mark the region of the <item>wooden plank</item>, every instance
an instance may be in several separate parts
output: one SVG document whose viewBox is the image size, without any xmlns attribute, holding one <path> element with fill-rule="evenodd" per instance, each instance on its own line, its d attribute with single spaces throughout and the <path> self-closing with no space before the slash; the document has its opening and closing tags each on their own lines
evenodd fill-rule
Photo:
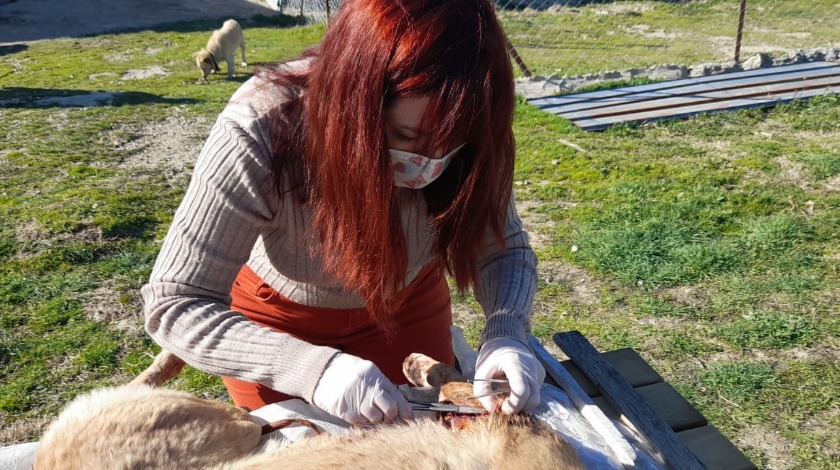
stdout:
<svg viewBox="0 0 840 470">
<path fill-rule="evenodd" d="M 592 109 L 625 103 L 658 99 L 665 97 L 684 95 L 705 91 L 712 91 L 739 88 L 757 84 L 768 84 L 798 81 L 811 78 L 819 78 L 840 75 L 840 66 L 839 66 L 767 76 L 750 77 L 739 79 L 718 81 L 714 83 L 698 84 L 670 89 L 645 92 L 636 92 L 623 94 L 619 96 L 598 99 L 594 99 L 568 104 L 542 107 L 543 110 L 557 114 L 565 112 L 583 109 Z"/>
<path fill-rule="evenodd" d="M 678 432 L 684 430 L 707 425 L 707 419 L 675 389 L 667 382 L 655 384 L 634 389 L 651 407 L 657 416 L 664 420 L 673 430 Z"/>
<path fill-rule="evenodd" d="M 681 431 L 678 436 L 709 470 L 756 470 L 757 468 L 743 453 L 712 425 Z"/>
<path fill-rule="evenodd" d="M 680 470 L 704 469 L 705 468 L 687 446 L 679 439 L 677 435 L 651 408 L 620 375 L 615 369 L 602 359 L 597 350 L 577 331 L 554 334 L 554 340 L 564 353 L 572 359 L 601 390 L 603 395 L 609 402 L 635 429 L 651 448 L 655 450 L 667 467 Z"/>
<path fill-rule="evenodd" d="M 688 429 L 695 428 L 709 424 L 705 417 L 675 389 L 667 382 L 660 383 L 634 389 L 648 404 L 657 416 L 663 419 L 673 430 L 678 432 Z"/>
<path fill-rule="evenodd" d="M 805 64 L 799 64 L 747 71 L 718 74 L 703 77 L 666 81 L 643 85 L 636 85 L 579 93 L 575 93 L 530 99 L 528 102 L 540 108 L 548 106 L 554 106 L 592 100 L 652 91 L 665 91 L 698 84 L 732 80 L 754 76 L 771 76 L 809 70 L 832 69 L 838 68 L 838 64 L 830 62 L 813 62 Z"/>
<path fill-rule="evenodd" d="M 799 82 L 787 82 L 729 90 L 711 91 L 685 96 L 681 95 L 640 102 L 627 103 L 620 105 L 569 112 L 556 113 L 567 119 L 573 120 L 622 115 L 628 113 L 639 113 L 647 111 L 674 109 L 711 102 L 734 100 L 793 92 L 798 90 L 823 89 L 833 86 L 840 86 L 840 75 Z"/>
<path fill-rule="evenodd" d="M 717 82 L 754 76 L 768 76 L 787 73 L 794 71 L 816 70 L 827 68 L 837 68 L 838 64 L 829 62 L 812 62 L 808 63 L 766 68 L 748 71 L 727 73 L 695 78 L 675 80 L 654 83 L 646 85 L 629 86 L 595 91 L 537 98 L 526 100 L 531 104 L 540 108 L 555 106 L 600 98 L 623 96 L 629 94 L 660 90 L 667 90 L 696 84 Z"/>
<path fill-rule="evenodd" d="M 617 350 L 601 353 L 601 357 L 616 369 L 624 380 L 634 387 L 639 387 L 664 381 L 661 376 L 632 348 L 624 348 Z M 561 361 L 561 363 L 590 397 L 599 396 L 600 392 L 595 384 L 587 378 L 583 371 L 571 360 Z"/>
<path fill-rule="evenodd" d="M 662 92 L 696 84 L 716 82 L 742 78 L 750 76 L 770 76 L 798 71 L 815 70 L 838 67 L 836 63 L 826 62 L 812 62 L 812 63 L 775 67 L 750 71 L 726 73 L 702 77 L 659 82 L 646 85 L 637 85 L 579 93 L 574 93 L 529 99 L 528 102 L 540 108 L 574 103 L 582 101 L 601 99 L 657 90 Z"/>
<path fill-rule="evenodd" d="M 584 418 L 603 439 L 613 452 L 615 459 L 625 467 L 633 468 L 636 456 L 636 452 L 617 427 L 589 397 L 569 373 L 541 344 L 535 337 L 531 336 L 529 340 L 529 345 L 545 369 L 548 376 L 552 378 L 569 397 Z"/>
<path fill-rule="evenodd" d="M 699 412 L 667 382 L 661 382 L 656 384 L 640 387 L 634 389 L 647 403 L 658 417 L 665 421 L 671 429 L 677 432 L 705 426 L 709 423 L 704 416 Z M 608 417 L 619 420 L 621 415 L 612 407 L 604 396 L 593 397 L 593 401 Z"/>
<path fill-rule="evenodd" d="M 783 103 L 831 93 L 840 93 L 840 87 L 831 87 L 820 90 L 808 90 L 800 92 L 792 92 L 765 98 L 755 98 L 727 101 L 712 102 L 683 108 L 677 113 L 672 114 L 654 111 L 590 119 L 573 120 L 576 125 L 584 130 L 602 130 L 619 123 L 639 124 L 664 119 L 672 119 L 689 117 L 704 114 L 732 110 L 774 106 Z"/>
<path fill-rule="evenodd" d="M 820 78 L 840 77 L 840 65 L 838 67 L 796 72 L 797 73 L 775 75 L 771 77 L 751 77 L 742 79 L 722 81 L 709 84 L 701 84 L 683 87 L 672 90 L 626 94 L 622 96 L 593 100 L 565 105 L 552 106 L 541 108 L 545 111 L 560 115 L 577 111 L 594 110 L 632 104 L 643 105 L 647 102 L 656 101 L 657 103 L 664 99 L 678 97 L 702 97 L 711 92 L 752 88 L 756 85 L 769 85 L 785 83 L 804 83 L 808 80 Z"/>
</svg>

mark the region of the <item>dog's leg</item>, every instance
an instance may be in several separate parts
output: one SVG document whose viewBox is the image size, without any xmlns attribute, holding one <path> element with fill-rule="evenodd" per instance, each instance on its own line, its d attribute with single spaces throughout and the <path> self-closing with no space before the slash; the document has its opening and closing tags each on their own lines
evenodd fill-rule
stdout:
<svg viewBox="0 0 840 470">
<path fill-rule="evenodd" d="M 235 70 L 235 66 L 234 55 L 232 52 L 231 55 L 225 58 L 225 59 L 227 63 L 227 71 L 228 69 L 227 79 L 233 79 Z"/>
<path fill-rule="evenodd" d="M 131 386 L 144 385 L 154 387 L 159 387 L 167 381 L 177 376 L 185 366 L 185 362 L 173 354 L 166 350 L 162 350 L 155 358 L 152 364 L 128 384 Z"/>
<path fill-rule="evenodd" d="M 403 373 L 410 383 L 418 387 L 431 387 L 440 388 L 444 383 L 455 382 L 465 382 L 464 377 L 453 367 L 447 364 L 442 363 L 430 357 L 420 353 L 412 353 L 404 360 L 403 367 Z"/>
<path fill-rule="evenodd" d="M 246 48 L 245 44 L 244 39 L 240 42 L 239 46 L 241 51 L 242 59 L 241 65 L 244 66 L 242 67 L 247 66 L 246 55 Z"/>
</svg>

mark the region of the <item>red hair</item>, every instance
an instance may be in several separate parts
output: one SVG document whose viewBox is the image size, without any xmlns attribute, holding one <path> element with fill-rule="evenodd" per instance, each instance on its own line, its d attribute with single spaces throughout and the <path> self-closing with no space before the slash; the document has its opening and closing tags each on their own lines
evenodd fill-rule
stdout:
<svg viewBox="0 0 840 470">
<path fill-rule="evenodd" d="M 446 171 L 422 191 L 434 221 L 435 250 L 461 291 L 477 282 L 477 261 L 491 236 L 503 245 L 503 228 L 512 186 L 514 151 L 512 125 L 514 102 L 513 78 L 502 29 L 498 23 L 491 0 L 349 0 L 343 4 L 317 48 L 303 55 L 312 59 L 311 66 L 303 74 L 276 67 L 266 75 L 275 83 L 302 89 L 304 98 L 291 100 L 282 113 L 285 124 L 293 128 L 274 143 L 279 156 L 274 175 L 280 185 L 284 158 L 295 160 L 303 191 L 313 210 L 313 223 L 320 240 L 325 268 L 349 288 L 361 292 L 376 324 L 387 329 L 391 324 L 390 314 L 398 308 L 407 270 L 406 242 L 396 198 L 385 132 L 385 110 L 397 98 L 422 97 L 430 99 L 421 124 L 423 154 L 431 154 L 430 149 L 450 149 L 467 142 Z"/>
</svg>

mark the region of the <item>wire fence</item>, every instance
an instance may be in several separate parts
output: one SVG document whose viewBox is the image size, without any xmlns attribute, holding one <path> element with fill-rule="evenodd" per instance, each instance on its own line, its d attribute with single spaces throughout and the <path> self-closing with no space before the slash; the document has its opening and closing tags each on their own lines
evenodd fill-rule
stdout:
<svg viewBox="0 0 840 470">
<path fill-rule="evenodd" d="M 641 1 L 567 0 L 497 0 L 498 15 L 515 50 L 530 73 L 546 77 L 583 75 L 603 71 L 650 67 L 662 64 L 689 66 L 704 63 L 734 61 L 763 53 L 771 57 L 784 55 L 796 50 L 840 46 L 840 0 L 655 0 Z M 741 38 L 738 42 L 739 22 L 743 25 Z"/>
<path fill-rule="evenodd" d="M 665 64 L 687 67 L 705 63 L 719 63 L 765 55 L 762 59 L 784 56 L 798 50 L 840 47 L 840 0 L 495 0 L 498 15 L 512 46 L 512 53 L 518 63 L 517 74 L 547 77 L 571 77 L 610 71 L 655 67 Z M 341 6 L 342 0 L 268 0 L 276 2 L 276 8 L 286 14 L 303 17 L 307 23 L 322 23 Z M 739 42 L 739 22 L 743 26 Z"/>
<path fill-rule="evenodd" d="M 336 12 L 342 3 L 342 0 L 267 0 L 267 3 L 280 13 L 301 18 L 302 22 L 306 24 L 322 24 L 328 22 L 328 18 Z"/>
</svg>

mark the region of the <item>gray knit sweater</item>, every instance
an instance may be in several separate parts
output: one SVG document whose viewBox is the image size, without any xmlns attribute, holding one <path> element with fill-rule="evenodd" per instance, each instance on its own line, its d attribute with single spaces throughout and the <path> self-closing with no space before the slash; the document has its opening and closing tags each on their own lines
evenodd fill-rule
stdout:
<svg viewBox="0 0 840 470">
<path fill-rule="evenodd" d="M 195 167 L 190 185 L 170 227 L 147 285 L 141 290 L 145 305 L 146 330 L 157 343 L 193 366 L 208 373 L 262 383 L 271 388 L 310 401 L 322 372 L 338 350 L 314 345 L 258 325 L 229 308 L 231 285 L 244 263 L 283 296 L 303 305 L 333 308 L 357 308 L 365 305 L 360 294 L 348 291 L 323 271 L 321 259 L 311 254 L 320 242 L 310 236 L 310 210 L 289 193 L 280 201 L 272 187 L 270 133 L 284 131 L 267 125 L 266 112 L 280 99 L 257 78 L 250 79 L 235 94 L 212 128 Z M 530 329 L 530 310 L 537 284 L 536 259 L 511 200 L 505 230 L 507 247 L 503 250 L 491 242 L 479 265 L 479 282 L 473 291 L 487 318 L 482 340 L 505 335 L 526 342 Z M 421 191 L 397 188 L 408 255 L 407 285 L 434 256 L 429 217 Z"/>
</svg>

